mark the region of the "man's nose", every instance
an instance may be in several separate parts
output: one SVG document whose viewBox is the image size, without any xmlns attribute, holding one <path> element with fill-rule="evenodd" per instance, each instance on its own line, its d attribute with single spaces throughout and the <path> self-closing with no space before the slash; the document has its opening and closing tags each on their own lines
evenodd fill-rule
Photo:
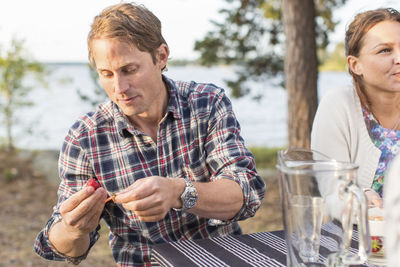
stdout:
<svg viewBox="0 0 400 267">
<path fill-rule="evenodd" d="M 394 64 L 400 64 L 400 48 L 396 49 L 395 48 L 394 59 Z"/>
<path fill-rule="evenodd" d="M 396 55 L 394 59 L 394 63 L 396 64 L 400 64 L 400 55 Z"/>
<path fill-rule="evenodd" d="M 124 77 L 118 76 L 116 75 L 114 79 L 114 85 L 115 91 L 121 94 L 125 93 L 129 87 L 129 83 L 128 83 L 127 79 L 123 78 Z"/>
</svg>

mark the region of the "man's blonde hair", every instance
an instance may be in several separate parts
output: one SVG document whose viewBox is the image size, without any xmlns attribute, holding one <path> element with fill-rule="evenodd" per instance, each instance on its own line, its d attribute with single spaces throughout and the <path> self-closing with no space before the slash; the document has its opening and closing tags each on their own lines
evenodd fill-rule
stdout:
<svg viewBox="0 0 400 267">
<path fill-rule="evenodd" d="M 141 52 L 149 52 L 152 57 L 153 63 L 156 64 L 156 50 L 163 44 L 167 44 L 162 35 L 161 30 L 161 22 L 154 14 L 142 5 L 140 5 L 133 3 L 121 3 L 109 7 L 105 9 L 98 15 L 94 19 L 87 39 L 89 60 L 91 65 L 95 67 L 92 51 L 92 44 L 93 40 L 103 38 L 113 38 L 135 45 Z"/>
</svg>

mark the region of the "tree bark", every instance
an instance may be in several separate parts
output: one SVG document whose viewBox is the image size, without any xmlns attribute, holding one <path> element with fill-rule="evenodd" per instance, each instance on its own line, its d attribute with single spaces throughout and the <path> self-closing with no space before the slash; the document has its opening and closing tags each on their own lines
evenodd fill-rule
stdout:
<svg viewBox="0 0 400 267">
<path fill-rule="evenodd" d="M 285 63 L 284 67 L 285 75 L 285 85 L 288 97 L 288 143 L 289 147 L 301 147 L 310 148 L 310 141 L 311 129 L 316 110 L 318 103 L 317 90 L 318 68 L 316 45 L 315 18 L 315 8 L 313 0 L 282 0 L 282 12 L 284 31 L 286 37 L 285 46 Z"/>
</svg>

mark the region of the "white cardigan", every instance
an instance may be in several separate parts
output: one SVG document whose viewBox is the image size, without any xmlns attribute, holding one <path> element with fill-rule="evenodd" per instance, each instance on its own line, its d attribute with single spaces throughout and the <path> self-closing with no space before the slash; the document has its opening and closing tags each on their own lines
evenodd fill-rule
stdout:
<svg viewBox="0 0 400 267">
<path fill-rule="evenodd" d="M 359 165 L 357 179 L 357 183 L 360 188 L 371 188 L 373 180 L 378 164 L 381 152 L 372 142 L 368 133 L 363 116 L 359 97 L 354 88 L 344 88 L 331 90 L 325 93 L 318 107 L 316 115 L 313 124 L 311 139 L 311 148 L 339 161 L 351 162 Z"/>
</svg>

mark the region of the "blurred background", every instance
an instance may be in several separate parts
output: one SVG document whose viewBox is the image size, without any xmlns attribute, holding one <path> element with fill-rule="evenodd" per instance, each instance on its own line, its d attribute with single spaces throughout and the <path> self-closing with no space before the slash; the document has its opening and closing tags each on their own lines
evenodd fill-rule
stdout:
<svg viewBox="0 0 400 267">
<path fill-rule="evenodd" d="M 56 190 L 58 183 L 57 163 L 58 151 L 69 128 L 79 116 L 94 109 L 95 105 L 106 99 L 97 79 L 97 74 L 88 66 L 86 37 L 93 19 L 103 8 L 121 1 L 103 0 L 70 1 L 48 0 L 5 0 L 0 3 L 0 198 L 3 207 L 0 211 L 0 266 L 64 266 L 64 264 L 45 262 L 33 253 L 32 245 L 35 236 L 44 225 L 51 212 L 51 208 L 56 202 Z M 213 83 L 225 89 L 231 97 L 234 110 L 241 125 L 243 138 L 255 156 L 258 170 L 267 182 L 268 190 L 262 209 L 257 213 L 256 217 L 241 223 L 245 232 L 267 231 L 281 229 L 279 194 L 277 188 L 275 167 L 277 150 L 301 140 L 291 139 L 287 101 L 290 96 L 285 88 L 284 67 L 286 50 L 281 0 L 142 0 L 136 2 L 145 5 L 161 20 L 164 37 L 170 48 L 171 53 L 166 75 L 172 79 Z M 314 0 L 312 16 L 316 24 L 315 30 L 316 54 L 318 58 L 316 95 L 319 99 L 328 90 L 352 85 L 346 70 L 343 41 L 346 27 L 356 13 L 385 6 L 400 10 L 400 1 L 390 0 Z M 83 266 L 112 266 L 113 262 L 107 243 L 107 231 L 104 225 L 101 239 Z M 310 14 L 300 9 L 306 17 Z"/>
</svg>

